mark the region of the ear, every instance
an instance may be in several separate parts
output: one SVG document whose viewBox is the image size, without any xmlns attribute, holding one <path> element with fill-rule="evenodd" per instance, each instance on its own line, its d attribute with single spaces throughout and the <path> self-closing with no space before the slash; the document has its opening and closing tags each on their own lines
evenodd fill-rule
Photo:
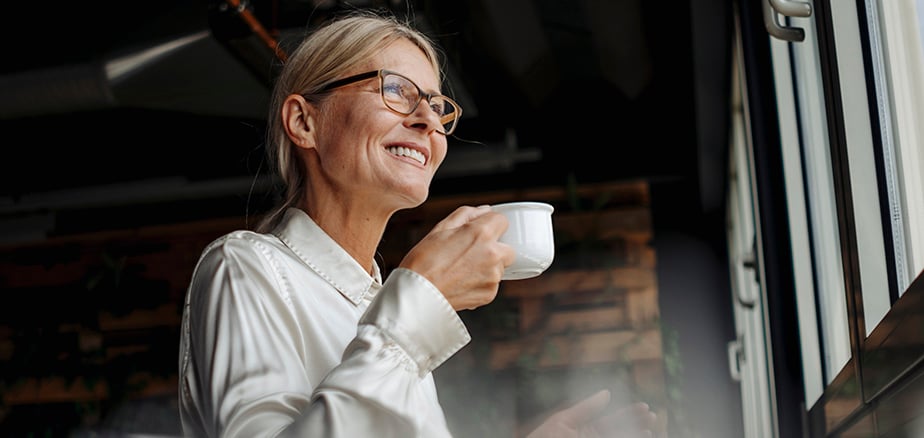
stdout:
<svg viewBox="0 0 924 438">
<path fill-rule="evenodd" d="M 315 147 L 315 106 L 305 100 L 303 96 L 296 94 L 291 94 L 284 101 L 281 110 L 281 120 L 284 128 L 288 136 L 298 147 L 307 149 Z"/>
</svg>

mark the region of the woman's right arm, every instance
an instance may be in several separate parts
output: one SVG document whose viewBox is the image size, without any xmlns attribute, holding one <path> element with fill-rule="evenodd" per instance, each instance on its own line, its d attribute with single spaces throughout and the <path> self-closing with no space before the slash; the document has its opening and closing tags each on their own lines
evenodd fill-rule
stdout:
<svg viewBox="0 0 924 438">
<path fill-rule="evenodd" d="M 184 320 L 181 365 L 181 402 L 184 428 L 194 436 L 326 436 L 450 436 L 433 386 L 431 371 L 471 340 L 454 309 L 428 280 L 409 270 L 397 269 L 387 279 L 360 322 L 355 337 L 343 354 L 342 361 L 320 382 L 310 382 L 295 339 L 318 334 L 293 332 L 294 323 L 284 301 L 273 291 L 280 290 L 270 264 L 265 264 L 252 248 L 237 242 L 203 256 L 190 288 Z"/>
<path fill-rule="evenodd" d="M 286 436 L 364 437 L 451 437 L 433 385 L 431 372 L 470 341 L 470 336 L 456 312 L 428 280 L 411 271 L 399 268 L 392 273 L 360 321 L 357 335 L 344 352 L 344 361 L 328 374 L 314 392 L 310 409 L 287 430 Z"/>
</svg>

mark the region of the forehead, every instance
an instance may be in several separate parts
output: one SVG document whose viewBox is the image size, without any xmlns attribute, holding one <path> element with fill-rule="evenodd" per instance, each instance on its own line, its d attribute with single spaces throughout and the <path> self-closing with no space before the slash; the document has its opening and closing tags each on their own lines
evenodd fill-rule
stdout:
<svg viewBox="0 0 924 438">
<path fill-rule="evenodd" d="M 424 90 L 439 90 L 439 81 L 435 68 L 422 50 L 409 40 L 403 38 L 391 43 L 377 54 L 368 69 L 372 70 L 382 68 L 400 73 L 408 77 Z"/>
</svg>

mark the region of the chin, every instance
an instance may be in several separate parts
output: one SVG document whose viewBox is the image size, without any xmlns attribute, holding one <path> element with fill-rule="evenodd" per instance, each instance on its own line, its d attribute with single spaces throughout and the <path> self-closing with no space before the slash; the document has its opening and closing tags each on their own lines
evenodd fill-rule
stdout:
<svg viewBox="0 0 924 438">
<path fill-rule="evenodd" d="M 415 193 L 404 197 L 404 198 L 408 205 L 403 208 L 414 208 L 419 206 L 425 202 L 428 197 L 428 191 L 425 191 L 421 193 Z"/>
<path fill-rule="evenodd" d="M 413 200 L 413 205 L 412 205 L 408 208 L 413 208 L 417 207 L 421 205 L 426 201 L 427 197 L 428 196 L 424 196 L 418 200 L 414 201 Z"/>
</svg>

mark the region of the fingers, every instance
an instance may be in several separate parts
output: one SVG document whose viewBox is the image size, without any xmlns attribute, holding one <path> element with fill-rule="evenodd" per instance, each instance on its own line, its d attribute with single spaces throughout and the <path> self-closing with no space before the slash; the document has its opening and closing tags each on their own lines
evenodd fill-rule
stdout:
<svg viewBox="0 0 924 438">
<path fill-rule="evenodd" d="M 578 428 L 594 419 L 604 410 L 609 403 L 611 396 L 609 390 L 602 390 L 566 409 L 561 411 L 556 414 L 558 420 L 565 424 Z"/>
<path fill-rule="evenodd" d="M 634 420 L 635 424 L 641 427 L 648 428 L 654 426 L 657 420 L 656 414 L 652 411 L 647 403 L 641 402 L 636 402 L 617 411 L 616 416 L 621 418 Z"/>
<path fill-rule="evenodd" d="M 501 244 L 498 240 L 508 225 L 505 215 L 493 212 L 488 206 L 473 207 L 464 206 L 457 209 L 439 223 L 416 245 L 406 254 L 399 266 L 412 270 L 426 278 L 437 287 L 456 310 L 476 308 L 491 302 L 496 296 L 504 267 L 512 264 L 516 256 L 515 251 L 508 245 Z"/>
<path fill-rule="evenodd" d="M 623 407 L 607 414 L 603 414 L 610 402 L 611 396 L 609 390 L 602 390 L 564 410 L 556 411 L 526 437 L 531 438 L 582 438 L 586 437 L 599 438 L 605 437 L 612 438 L 648 438 L 653 437 L 658 429 L 657 417 L 647 403 L 639 402 Z"/>
<path fill-rule="evenodd" d="M 513 264 L 516 259 L 516 250 L 511 246 L 505 243 L 501 242 L 496 243 L 502 252 L 501 257 L 503 264 L 505 268 Z"/>
<path fill-rule="evenodd" d="M 500 254 L 500 258 L 505 268 L 515 261 L 516 253 L 514 249 L 505 243 L 498 242 L 499 237 L 506 231 L 509 223 L 505 216 L 492 210 L 489 205 L 481 205 L 476 207 L 468 206 L 459 207 L 448 216 L 434 226 L 430 233 L 439 233 L 454 230 L 467 225 L 473 225 L 471 229 L 482 235 L 482 242 L 489 242 Z"/>
<path fill-rule="evenodd" d="M 458 208 L 445 218 L 434 226 L 433 231 L 440 231 L 457 228 L 487 213 L 491 212 L 490 206 L 486 205 L 481 205 L 477 207 L 463 206 Z"/>
<path fill-rule="evenodd" d="M 653 436 L 653 431 L 657 430 L 657 415 L 652 411 L 647 403 L 641 402 L 637 402 L 620 408 L 613 413 L 605 416 L 595 422 L 595 429 L 599 431 L 617 431 L 614 438 L 627 438 L 648 437 Z"/>
</svg>

